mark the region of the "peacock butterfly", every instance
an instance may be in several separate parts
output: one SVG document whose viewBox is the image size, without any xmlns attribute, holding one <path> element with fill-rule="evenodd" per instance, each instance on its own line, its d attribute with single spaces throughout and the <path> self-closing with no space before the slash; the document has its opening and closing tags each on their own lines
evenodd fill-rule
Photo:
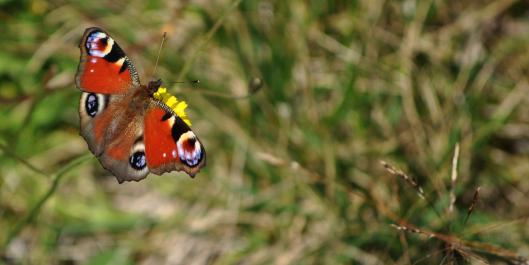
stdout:
<svg viewBox="0 0 529 265">
<path fill-rule="evenodd" d="M 80 61 L 75 79 L 76 85 L 82 92 L 79 105 L 80 127 L 80 134 L 86 141 L 89 149 L 98 159 L 103 167 L 112 173 L 120 184 L 124 181 L 138 181 L 146 177 L 151 172 L 158 175 L 175 170 L 183 171 L 192 177 L 205 165 L 206 153 L 200 141 L 190 128 L 191 124 L 185 112 L 187 104 L 171 95 L 163 88 L 161 80 L 150 81 L 146 86 L 141 84 L 135 67 L 116 42 L 108 33 L 97 27 L 86 28 L 80 44 Z"/>
</svg>

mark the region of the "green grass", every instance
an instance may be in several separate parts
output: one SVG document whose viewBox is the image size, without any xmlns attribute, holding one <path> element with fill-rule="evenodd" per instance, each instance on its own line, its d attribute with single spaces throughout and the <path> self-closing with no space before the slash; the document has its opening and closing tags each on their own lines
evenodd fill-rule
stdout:
<svg viewBox="0 0 529 265">
<path fill-rule="evenodd" d="M 120 2 L 0 1 L 0 244 L 0 264 L 461 264 L 517 264 L 529 257 L 528 203 L 529 185 L 529 96 L 529 34 L 528 3 L 514 0 L 478 1 L 260 1 L 252 0 L 232 1 L 126 1 Z M 208 152 L 208 165 L 193 180 L 182 173 L 152 175 L 138 183 L 119 184 L 90 154 L 78 130 L 78 101 L 80 93 L 73 83 L 79 57 L 78 42 L 85 28 L 94 25 L 108 30 L 133 60 L 144 84 L 151 79 L 159 43 L 164 30 L 169 34 L 158 67 L 158 76 L 167 82 L 200 79 L 200 85 L 177 84 L 170 89 L 188 102 L 193 126 Z M 265 84 L 256 94 L 244 99 L 228 98 L 250 94 L 249 81 L 256 76 Z M 452 194 L 456 199 L 450 211 Z"/>
</svg>

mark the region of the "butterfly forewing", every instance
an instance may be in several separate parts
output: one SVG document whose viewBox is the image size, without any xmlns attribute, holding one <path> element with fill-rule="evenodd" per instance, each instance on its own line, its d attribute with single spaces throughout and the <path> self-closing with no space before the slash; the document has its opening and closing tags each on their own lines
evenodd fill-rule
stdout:
<svg viewBox="0 0 529 265">
<path fill-rule="evenodd" d="M 138 75 L 132 63 L 117 43 L 103 30 L 95 27 L 86 29 L 80 44 L 81 55 L 80 62 L 76 78 L 76 83 L 77 87 L 84 91 L 96 93 L 109 94 L 116 94 L 125 93 L 132 88 L 136 88 L 140 86 Z"/>
</svg>

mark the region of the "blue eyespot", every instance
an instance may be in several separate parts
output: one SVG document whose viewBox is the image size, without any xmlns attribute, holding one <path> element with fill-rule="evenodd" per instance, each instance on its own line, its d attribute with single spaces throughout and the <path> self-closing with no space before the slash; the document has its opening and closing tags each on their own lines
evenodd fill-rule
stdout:
<svg viewBox="0 0 529 265">
<path fill-rule="evenodd" d="M 92 117 L 95 117 L 99 109 L 99 105 L 98 98 L 95 94 L 91 93 L 86 97 L 85 108 L 87 114 Z"/>
<path fill-rule="evenodd" d="M 133 169 L 140 170 L 144 169 L 146 166 L 146 160 L 145 153 L 140 151 L 141 152 L 135 152 L 130 158 L 130 164 Z"/>
</svg>

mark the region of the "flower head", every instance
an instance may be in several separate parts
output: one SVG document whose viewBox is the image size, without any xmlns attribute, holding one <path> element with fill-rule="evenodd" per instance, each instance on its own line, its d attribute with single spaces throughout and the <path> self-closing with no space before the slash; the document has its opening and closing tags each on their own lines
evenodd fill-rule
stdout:
<svg viewBox="0 0 529 265">
<path fill-rule="evenodd" d="M 191 123 L 185 111 L 188 105 L 185 101 L 180 101 L 174 96 L 167 92 L 167 88 L 159 87 L 157 91 L 153 94 L 153 97 L 163 103 L 168 107 L 178 116 L 189 126 L 191 126 Z"/>
</svg>

